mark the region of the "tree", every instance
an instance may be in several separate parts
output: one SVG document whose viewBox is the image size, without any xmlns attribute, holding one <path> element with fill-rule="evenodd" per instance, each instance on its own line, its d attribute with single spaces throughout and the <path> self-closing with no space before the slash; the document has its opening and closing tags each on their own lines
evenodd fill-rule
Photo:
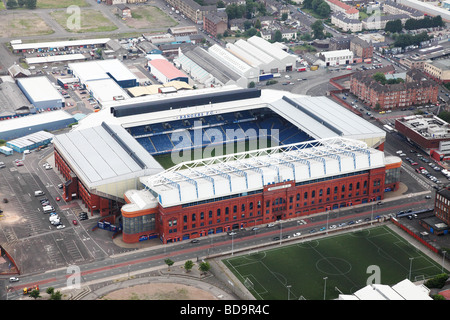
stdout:
<svg viewBox="0 0 450 320">
<path fill-rule="evenodd" d="M 217 3 L 217 8 L 225 8 L 225 3 L 221 0 L 219 0 Z"/>
<path fill-rule="evenodd" d="M 187 260 L 184 265 L 184 267 L 186 271 L 187 272 L 191 272 L 189 271 L 193 268 L 194 264 L 191 260 Z"/>
<path fill-rule="evenodd" d="M 16 0 L 7 0 L 6 6 L 8 7 L 6 8 L 12 9 L 17 8 L 18 5 Z"/>
<path fill-rule="evenodd" d="M 313 38 L 316 39 L 323 39 L 324 37 L 324 29 L 323 24 L 321 20 L 317 20 L 310 26 L 313 32 Z"/>
<path fill-rule="evenodd" d="M 165 259 L 164 261 L 168 266 L 168 271 L 170 271 L 170 267 L 174 264 L 174 260 L 173 262 L 172 260 L 168 258 L 169 259 Z"/>
<path fill-rule="evenodd" d="M 30 297 L 34 298 L 35 299 L 40 298 L 38 297 L 42 297 L 40 295 L 40 291 L 37 289 L 35 289 L 30 292 Z"/>
<path fill-rule="evenodd" d="M 402 23 L 400 19 L 396 19 L 398 20 L 389 21 L 387 22 L 384 30 L 387 32 L 395 33 L 399 33 L 401 32 L 403 28 Z"/>
<path fill-rule="evenodd" d="M 24 0 L 18 0 L 17 2 L 19 7 L 23 7 L 25 5 L 26 1 Z"/>
<path fill-rule="evenodd" d="M 276 30 L 274 34 L 273 41 L 276 42 L 281 42 L 282 40 L 282 34 L 280 30 Z"/>
<path fill-rule="evenodd" d="M 205 274 L 206 272 L 210 270 L 210 266 L 208 262 L 202 262 L 199 266 L 200 271 Z"/>
<path fill-rule="evenodd" d="M 248 84 L 248 88 L 255 88 L 256 85 L 254 81 L 252 81 Z"/>
<path fill-rule="evenodd" d="M 57 292 L 53 292 L 51 295 L 50 300 L 61 300 L 62 296 L 61 292 L 59 291 L 55 291 Z"/>
<path fill-rule="evenodd" d="M 385 74 L 381 72 L 376 72 L 378 73 L 375 73 L 372 77 L 374 80 L 384 85 L 386 83 L 386 79 Z"/>
<path fill-rule="evenodd" d="M 288 18 L 288 14 L 287 13 L 283 13 L 281 19 L 282 21 L 286 21 Z"/>
<path fill-rule="evenodd" d="M 37 0 L 26 0 L 26 7 L 29 9 L 34 9 L 36 8 Z"/>
<path fill-rule="evenodd" d="M 322 1 L 319 5 L 315 11 L 318 14 L 322 17 L 327 17 L 329 16 L 331 12 L 331 8 L 330 7 L 326 2 Z"/>
</svg>

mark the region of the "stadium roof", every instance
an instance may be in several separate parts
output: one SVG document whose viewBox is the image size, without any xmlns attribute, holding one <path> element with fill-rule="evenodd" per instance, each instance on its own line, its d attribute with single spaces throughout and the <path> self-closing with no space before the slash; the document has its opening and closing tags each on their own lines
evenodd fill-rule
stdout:
<svg viewBox="0 0 450 320">
<path fill-rule="evenodd" d="M 416 285 L 408 279 L 406 279 L 392 286 L 385 285 L 379 284 L 374 284 L 368 285 L 361 289 L 350 295 L 340 294 L 338 300 L 433 300 L 429 294 L 429 289 L 422 285 Z"/>
<path fill-rule="evenodd" d="M 130 112 L 127 116 L 115 117 L 110 110 L 123 107 L 146 107 L 164 102 L 176 98 L 181 104 L 184 97 L 188 103 L 192 96 L 197 97 L 207 94 L 215 96 L 238 89 L 246 90 L 234 85 L 217 88 L 210 88 L 191 90 L 183 90 L 175 93 L 150 95 L 119 101 L 113 101 L 103 104 L 101 112 L 91 114 L 81 121 L 79 125 L 82 128 L 99 125 L 103 121 L 119 124 L 126 128 L 136 126 L 177 120 L 183 117 L 200 117 L 204 115 L 220 114 L 245 110 L 254 110 L 264 108 L 268 108 L 286 119 L 316 140 L 338 136 L 354 139 L 364 140 L 369 146 L 373 146 L 384 141 L 386 136 L 386 132 L 347 109 L 326 97 L 311 97 L 292 93 L 280 90 L 264 89 L 260 90 L 260 96 L 246 99 L 241 99 L 236 96 L 231 100 L 187 107 L 155 112 L 137 113 Z"/>
<path fill-rule="evenodd" d="M 348 138 L 360 139 L 362 137 L 376 137 L 380 136 L 381 129 L 353 113 L 353 112 L 343 107 L 326 97 L 313 97 L 305 96 L 289 98 L 285 96 L 281 99 L 271 104 L 272 109 L 287 119 L 312 137 L 318 139 L 322 139 L 337 136 L 344 136 Z"/>
<path fill-rule="evenodd" d="M 80 179 L 82 180 L 86 187 L 91 188 L 110 183 L 115 183 L 127 179 L 135 178 L 143 175 L 154 174 L 163 170 L 160 164 L 155 161 L 142 146 L 121 127 L 116 125 L 109 125 L 103 122 L 102 125 L 81 130 L 74 130 L 68 133 L 56 135 L 53 140 L 55 146 L 65 159 L 69 161 L 71 168 Z"/>
<path fill-rule="evenodd" d="M 376 149 L 368 148 L 366 144 L 360 141 L 336 137 L 329 139 L 318 140 L 284 146 L 280 146 L 205 159 L 186 162 L 181 163 L 156 175 L 143 177 L 139 180 L 158 197 L 158 201 L 162 207 L 168 207 L 246 192 L 261 190 L 266 186 L 272 184 L 292 181 L 292 183 L 313 180 L 377 168 L 385 166 L 384 153 Z"/>
</svg>

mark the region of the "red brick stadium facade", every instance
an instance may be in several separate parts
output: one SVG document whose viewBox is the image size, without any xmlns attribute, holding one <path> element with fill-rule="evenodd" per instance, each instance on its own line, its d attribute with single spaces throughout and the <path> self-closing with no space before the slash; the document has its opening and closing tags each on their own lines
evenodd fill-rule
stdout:
<svg viewBox="0 0 450 320">
<path fill-rule="evenodd" d="M 393 164 L 389 164 L 384 167 L 351 174 L 304 183 L 286 182 L 265 186 L 263 190 L 221 199 L 212 199 L 205 201 L 164 208 L 160 204 L 155 208 L 145 210 L 128 212 L 122 208 L 122 215 L 124 223 L 123 234 L 123 241 L 129 243 L 137 242 L 153 237 L 159 237 L 163 243 L 180 241 L 241 228 L 250 227 L 271 222 L 305 216 L 343 207 L 384 199 L 385 188 L 398 189 L 398 179 L 387 184 L 385 179 L 387 170 L 400 169 L 401 162 Z M 129 232 L 127 225 L 129 220 L 140 219 L 146 216 L 153 216 L 155 220 L 155 226 L 153 230 L 142 230 L 134 229 L 133 233 Z M 130 200 L 125 197 L 126 202 L 130 204 Z"/>
</svg>

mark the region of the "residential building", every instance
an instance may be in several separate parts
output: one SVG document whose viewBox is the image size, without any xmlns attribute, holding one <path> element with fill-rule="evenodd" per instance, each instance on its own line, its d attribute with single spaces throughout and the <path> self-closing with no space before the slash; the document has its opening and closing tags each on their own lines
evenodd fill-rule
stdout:
<svg viewBox="0 0 450 320">
<path fill-rule="evenodd" d="M 351 40 L 350 45 L 350 49 L 354 54 L 357 57 L 359 57 L 363 59 L 372 58 L 373 56 L 373 50 L 374 48 L 371 42 L 368 42 L 358 37 L 355 37 Z"/>
<path fill-rule="evenodd" d="M 227 20 L 227 16 L 225 12 L 223 12 L 225 15 L 217 13 L 212 13 L 204 15 L 203 20 L 203 29 L 208 33 L 214 36 L 216 36 L 220 34 L 223 34 L 228 28 Z"/>
<path fill-rule="evenodd" d="M 394 15 L 403 14 L 405 14 L 414 19 L 420 19 L 424 18 L 424 13 L 420 11 L 405 5 L 392 1 L 385 1 L 383 5 L 383 12 L 386 13 Z"/>
<path fill-rule="evenodd" d="M 340 12 L 346 15 L 348 18 L 353 19 L 358 19 L 359 17 L 359 11 L 355 8 L 349 5 L 338 0 L 325 0 L 325 1 L 330 7 L 332 12 Z"/>
<path fill-rule="evenodd" d="M 410 19 L 410 16 L 406 14 L 394 14 L 396 15 L 376 16 L 372 16 L 367 18 L 362 21 L 362 25 L 363 29 L 370 30 L 375 30 L 384 29 L 387 23 L 387 22 L 391 21 L 400 20 L 403 25 L 406 21 L 406 20 Z"/>
<path fill-rule="evenodd" d="M 121 18 L 131 18 L 132 16 L 131 9 L 127 6 L 123 4 L 118 4 L 116 5 L 117 9 L 117 12 Z"/>
<path fill-rule="evenodd" d="M 374 72 L 370 72 L 360 71 L 352 74 L 350 82 L 350 92 L 357 96 L 357 98 L 372 107 L 383 110 L 387 110 L 406 107 L 415 105 L 432 104 L 437 102 L 438 92 L 438 84 L 433 80 L 429 79 L 416 68 L 407 72 L 405 83 L 387 84 L 383 84 L 373 79 Z M 382 69 L 374 69 L 376 71 Z"/>
<path fill-rule="evenodd" d="M 362 23 L 359 19 L 355 19 L 347 17 L 348 16 L 341 12 L 336 12 L 331 15 L 331 23 L 345 32 L 349 31 L 352 32 L 357 32 L 362 31 Z"/>
<path fill-rule="evenodd" d="M 217 12 L 217 8 L 215 4 L 213 5 L 207 5 L 203 6 L 199 4 L 193 0 L 165 0 L 169 5 L 179 11 L 183 14 L 189 19 L 198 24 L 203 24 L 203 17 L 207 14 L 213 13 Z"/>
</svg>

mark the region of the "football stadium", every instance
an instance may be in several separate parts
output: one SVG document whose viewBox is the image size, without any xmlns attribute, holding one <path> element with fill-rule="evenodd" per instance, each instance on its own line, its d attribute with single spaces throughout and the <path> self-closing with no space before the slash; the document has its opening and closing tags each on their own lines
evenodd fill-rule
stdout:
<svg viewBox="0 0 450 320">
<path fill-rule="evenodd" d="M 333 208 L 383 199 L 384 193 L 398 187 L 401 159 L 397 157 L 384 157 L 383 149 L 386 135 L 384 131 L 326 97 L 311 97 L 278 90 L 262 89 L 245 89 L 235 86 L 226 86 L 219 88 L 199 89 L 166 94 L 159 94 L 103 103 L 101 110 L 84 118 L 71 132 L 54 136 L 55 164 L 65 179 L 64 194 L 66 201 L 81 199 L 91 213 L 98 213 L 107 221 L 118 226 L 124 242 L 132 243 L 158 237 L 162 243 L 173 242 L 270 222 L 313 214 Z"/>
</svg>

